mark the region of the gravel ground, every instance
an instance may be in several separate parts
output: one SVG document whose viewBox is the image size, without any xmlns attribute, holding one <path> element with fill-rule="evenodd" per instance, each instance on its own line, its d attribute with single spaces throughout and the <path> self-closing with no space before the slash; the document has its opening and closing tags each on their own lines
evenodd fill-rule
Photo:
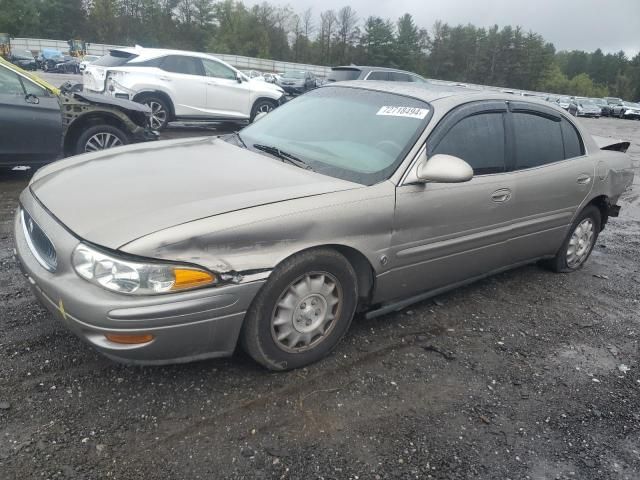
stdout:
<svg viewBox="0 0 640 480">
<path fill-rule="evenodd" d="M 286 479 L 468 479 L 640 479 L 640 375 L 638 343 L 640 332 L 640 175 L 622 203 L 622 217 L 611 220 L 584 270 L 561 276 L 535 266 L 520 268 L 376 320 L 357 319 L 347 337 L 330 358 L 303 370 L 277 374 L 265 372 L 240 353 L 233 358 L 157 368 L 124 367 L 101 357 L 67 331 L 36 302 L 12 258 L 12 218 L 19 192 L 29 180 L 25 172 L 11 172 L 0 177 L 0 478 L 143 479 L 281 478 Z M 593 133 L 633 139 L 631 154 L 640 162 L 640 122 L 602 119 L 583 121 Z"/>
</svg>

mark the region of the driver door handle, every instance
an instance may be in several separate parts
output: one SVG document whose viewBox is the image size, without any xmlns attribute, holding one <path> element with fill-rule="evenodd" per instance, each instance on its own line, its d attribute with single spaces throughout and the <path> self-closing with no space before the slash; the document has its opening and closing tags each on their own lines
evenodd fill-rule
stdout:
<svg viewBox="0 0 640 480">
<path fill-rule="evenodd" d="M 511 190 L 506 188 L 504 189 L 500 189 L 494 192 L 491 196 L 492 200 L 497 203 L 502 203 L 506 202 L 511 199 L 512 194 Z"/>
</svg>

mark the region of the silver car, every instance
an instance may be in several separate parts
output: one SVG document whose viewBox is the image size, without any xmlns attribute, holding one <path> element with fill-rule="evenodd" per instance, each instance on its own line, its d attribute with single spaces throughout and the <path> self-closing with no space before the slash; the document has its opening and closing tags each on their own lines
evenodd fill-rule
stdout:
<svg viewBox="0 0 640 480">
<path fill-rule="evenodd" d="M 609 217 L 618 215 L 617 201 L 633 180 L 630 158 L 624 153 L 629 143 L 591 137 L 570 114 L 545 102 L 453 87 L 429 88 L 408 83 L 346 82 L 320 88 L 281 107 L 238 133 L 224 138 L 183 139 L 131 146 L 64 159 L 39 170 L 22 194 L 15 222 L 16 253 L 37 298 L 80 337 L 113 360 L 142 364 L 160 364 L 231 355 L 238 342 L 253 358 L 269 369 L 284 370 L 303 366 L 327 356 L 344 335 L 357 311 L 370 317 L 391 312 L 444 291 L 523 264 L 543 259 L 556 272 L 570 272 L 583 266 Z"/>
</svg>

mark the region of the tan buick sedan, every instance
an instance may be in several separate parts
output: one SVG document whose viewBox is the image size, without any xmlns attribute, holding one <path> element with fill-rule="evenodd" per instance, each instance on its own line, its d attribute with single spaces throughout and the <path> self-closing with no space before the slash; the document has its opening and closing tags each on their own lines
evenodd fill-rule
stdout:
<svg viewBox="0 0 640 480">
<path fill-rule="evenodd" d="M 618 199 L 632 181 L 631 159 L 624 153 L 629 143 L 593 138 L 568 113 L 544 103 L 479 91 L 405 83 L 346 82 L 317 89 L 281 107 L 238 133 L 225 138 L 199 138 L 129 146 L 59 161 L 38 171 L 21 196 L 15 223 L 16 251 L 21 264 L 39 300 L 80 337 L 113 360 L 143 364 L 181 362 L 232 354 L 238 343 L 256 360 L 269 369 L 282 370 L 304 366 L 327 355 L 345 334 L 357 310 L 373 316 L 390 312 L 444 291 L 525 263 L 543 260 L 556 272 L 570 272 L 583 266 L 608 218 L 619 214 Z"/>
</svg>

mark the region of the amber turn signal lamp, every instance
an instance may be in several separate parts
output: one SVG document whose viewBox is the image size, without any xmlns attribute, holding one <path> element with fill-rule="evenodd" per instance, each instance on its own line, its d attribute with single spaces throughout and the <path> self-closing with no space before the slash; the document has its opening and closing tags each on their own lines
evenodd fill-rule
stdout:
<svg viewBox="0 0 640 480">
<path fill-rule="evenodd" d="M 143 344 L 151 342 L 154 338 L 154 336 L 150 334 L 123 334 L 109 333 L 105 335 L 106 339 L 112 342 L 122 344 L 130 345 L 139 344 Z"/>
<path fill-rule="evenodd" d="M 217 280 L 214 275 L 205 271 L 197 270 L 175 268 L 173 272 L 175 280 L 172 290 L 179 290 L 196 287 L 213 283 Z"/>
</svg>

